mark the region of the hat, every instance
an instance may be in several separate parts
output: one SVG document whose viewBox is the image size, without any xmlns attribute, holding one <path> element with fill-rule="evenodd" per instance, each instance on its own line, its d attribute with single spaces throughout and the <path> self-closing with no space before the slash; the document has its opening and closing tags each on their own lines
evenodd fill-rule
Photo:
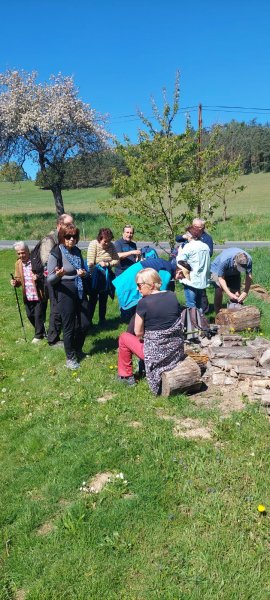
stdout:
<svg viewBox="0 0 270 600">
<path fill-rule="evenodd" d="M 246 272 L 247 270 L 248 262 L 248 258 L 246 254 L 244 253 L 238 253 L 234 258 L 234 265 L 239 272 Z"/>
</svg>

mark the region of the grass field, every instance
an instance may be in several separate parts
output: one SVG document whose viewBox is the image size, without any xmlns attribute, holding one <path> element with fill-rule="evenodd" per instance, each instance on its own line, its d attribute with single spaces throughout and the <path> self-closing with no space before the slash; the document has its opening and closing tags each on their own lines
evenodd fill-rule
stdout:
<svg viewBox="0 0 270 600">
<path fill-rule="evenodd" d="M 196 398 L 180 395 L 169 398 L 156 398 L 152 396 L 145 381 L 140 381 L 135 389 L 127 390 L 115 381 L 117 339 L 123 327 L 119 325 L 117 303 L 109 302 L 108 327 L 87 337 L 85 348 L 90 354 L 76 374 L 65 371 L 63 350 L 49 349 L 44 341 L 37 347 L 23 341 L 13 291 L 9 284 L 9 274 L 14 264 L 14 251 L 1 251 L 1 274 L 2 292 L 1 325 L 3 343 L 1 350 L 0 446 L 1 516 L 1 600 L 265 600 L 270 597 L 269 572 L 269 526 L 270 522 L 269 463 L 269 422 L 261 407 L 246 400 L 245 410 L 223 417 L 216 403 L 205 407 L 196 405 Z M 211 429 L 211 440 L 181 438 L 173 436 L 173 421 L 160 418 L 162 414 L 180 419 L 193 418 Z M 98 473 L 124 474 L 107 484 L 99 494 L 84 494 L 79 488 Z M 254 255 L 254 277 L 258 282 L 270 277 L 270 250 L 255 250 Z M 262 312 L 262 332 L 270 338 L 270 306 L 250 296 L 249 301 L 260 307 Z M 260 515 L 256 507 L 261 503 L 267 507 L 267 516 Z M 31 341 L 32 327 L 27 323 L 27 338 Z"/>
<path fill-rule="evenodd" d="M 0 239 L 38 239 L 55 226 L 55 214 L 53 197 L 51 192 L 42 190 L 36 187 L 33 182 L 22 182 L 19 186 L 0 182 Z M 221 220 L 221 209 L 217 210 L 215 215 L 216 223 L 212 233 L 217 242 L 228 240 L 270 240 L 270 199 L 269 195 L 270 183 L 270 173 L 254 175 L 242 176 L 239 183 L 246 186 L 244 191 L 235 195 L 229 200 L 228 219 L 225 224 Z M 116 238 L 120 235 L 120 230 L 116 227 L 112 218 L 107 216 L 100 207 L 100 202 L 110 202 L 111 191 L 107 188 L 98 188 L 94 189 L 71 190 L 63 192 L 65 211 L 73 213 L 81 231 L 81 237 L 87 239 L 95 238 L 99 227 L 108 226 L 113 228 Z M 137 233 L 138 239 L 144 239 L 138 224 Z"/>
</svg>

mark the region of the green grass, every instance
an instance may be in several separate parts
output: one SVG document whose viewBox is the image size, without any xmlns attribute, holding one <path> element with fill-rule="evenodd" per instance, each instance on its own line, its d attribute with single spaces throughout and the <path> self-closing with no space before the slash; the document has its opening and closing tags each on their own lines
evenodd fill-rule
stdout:
<svg viewBox="0 0 270 600">
<path fill-rule="evenodd" d="M 63 350 L 51 350 L 44 341 L 38 347 L 22 341 L 14 293 L 9 284 L 9 275 L 14 263 L 14 251 L 1 252 L 2 311 L 1 322 L 3 344 L 1 351 L 0 449 L 1 463 L 1 600 L 15 600 L 24 596 L 26 600 L 214 600 L 266 600 L 269 596 L 269 516 L 270 508 L 268 451 L 269 447 L 269 424 L 264 412 L 255 404 L 247 403 L 245 409 L 224 419 L 216 408 L 198 408 L 191 397 L 180 395 L 168 398 L 153 398 L 145 381 L 141 381 L 135 389 L 127 390 L 115 381 L 117 338 L 122 328 L 117 323 L 118 303 L 109 302 L 109 327 L 87 338 L 85 349 L 91 353 L 76 376 L 65 370 Z M 158 418 L 156 408 L 162 408 L 166 414 L 199 419 L 205 425 L 211 423 L 214 439 L 206 441 L 181 439 L 172 436 L 172 423 Z M 127 483 L 117 480 L 94 497 L 80 493 L 82 483 L 102 471 L 123 472 Z M 254 253 L 256 277 L 270 271 L 270 252 L 263 250 Z M 270 337 L 270 306 L 261 303 L 263 332 Z M 259 515 L 256 506 L 260 503 L 266 504 L 269 513 L 264 517 Z M 107 393 L 113 394 L 105 405 L 96 401 Z M 39 528 L 47 523 L 47 535 L 38 535 Z M 27 338 L 31 340 L 32 327 L 27 323 Z M 141 427 L 131 427 L 134 421 L 141 422 Z M 250 296 L 250 302 L 259 303 Z"/>
<path fill-rule="evenodd" d="M 41 190 L 35 186 L 33 182 L 23 182 L 19 185 L 0 183 L 0 239 L 38 239 L 55 227 L 55 210 L 52 192 Z M 243 192 L 232 196 L 228 203 L 228 219 L 224 224 L 221 218 L 221 208 L 217 209 L 215 216 L 215 226 L 212 231 L 214 239 L 218 242 L 228 240 L 270 240 L 270 203 L 269 199 L 270 173 L 241 176 L 238 183 L 247 186 Z M 100 203 L 110 202 L 111 192 L 109 188 L 93 188 L 91 189 L 68 190 L 63 192 L 65 210 L 73 214 L 81 230 L 81 239 L 93 239 L 96 235 L 99 228 L 105 226 L 112 227 L 116 240 L 121 231 L 112 218 L 106 215 Z M 137 233 L 140 240 L 144 237 L 138 226 Z"/>
</svg>

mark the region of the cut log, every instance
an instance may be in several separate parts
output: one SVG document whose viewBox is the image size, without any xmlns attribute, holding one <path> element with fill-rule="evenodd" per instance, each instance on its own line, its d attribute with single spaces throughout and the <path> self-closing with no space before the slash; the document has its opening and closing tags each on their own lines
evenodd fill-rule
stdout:
<svg viewBox="0 0 270 600">
<path fill-rule="evenodd" d="M 196 362 L 191 358 L 187 356 L 183 361 L 179 362 L 177 366 L 173 369 L 171 371 L 167 371 L 162 374 L 162 392 L 161 392 L 163 396 L 168 396 L 175 392 L 180 393 L 188 391 L 196 391 L 200 389 L 202 383 L 200 378 L 201 374 L 200 368 Z"/>
<path fill-rule="evenodd" d="M 228 363 L 232 364 L 232 359 L 253 359 L 255 356 L 255 351 L 251 348 L 245 346 L 233 347 L 214 347 L 210 346 L 208 349 L 208 355 L 211 360 L 215 358 L 226 359 Z"/>
<path fill-rule="evenodd" d="M 218 313 L 216 317 L 215 321 L 221 328 L 221 332 L 225 333 L 232 329 L 235 331 L 243 331 L 249 328 L 253 329 L 260 327 L 260 312 L 258 308 L 254 306 L 244 306 L 237 310 L 229 309 L 221 309 Z"/>
</svg>

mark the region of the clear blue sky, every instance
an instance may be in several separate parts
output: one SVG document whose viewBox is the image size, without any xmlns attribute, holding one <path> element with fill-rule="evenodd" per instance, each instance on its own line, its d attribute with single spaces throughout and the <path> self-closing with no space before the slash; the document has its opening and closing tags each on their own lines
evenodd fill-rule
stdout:
<svg viewBox="0 0 270 600">
<path fill-rule="evenodd" d="M 27 71 L 37 70 L 41 81 L 47 80 L 51 74 L 73 75 L 80 92 L 80 97 L 98 111 L 109 114 L 109 130 L 119 138 L 125 133 L 135 140 L 139 122 L 134 115 L 138 107 L 150 116 L 150 95 L 154 95 L 157 102 L 161 101 L 161 91 L 163 86 L 172 94 L 176 69 L 181 71 L 181 107 L 203 105 L 203 125 L 208 126 L 215 122 L 224 123 L 234 118 L 247 121 L 257 116 L 259 123 L 270 119 L 270 80 L 269 76 L 270 48 L 270 4 L 268 0 L 222 0 L 161 0 L 45 0 L 41 2 L 30 0 L 8 0 L 1 8 L 0 72 L 9 68 L 23 69 Z M 226 112 L 217 106 L 269 107 L 269 112 L 255 110 Z M 192 122 L 196 127 L 198 111 L 194 108 L 191 112 Z M 184 111 L 177 125 L 182 132 L 184 125 Z"/>
</svg>

